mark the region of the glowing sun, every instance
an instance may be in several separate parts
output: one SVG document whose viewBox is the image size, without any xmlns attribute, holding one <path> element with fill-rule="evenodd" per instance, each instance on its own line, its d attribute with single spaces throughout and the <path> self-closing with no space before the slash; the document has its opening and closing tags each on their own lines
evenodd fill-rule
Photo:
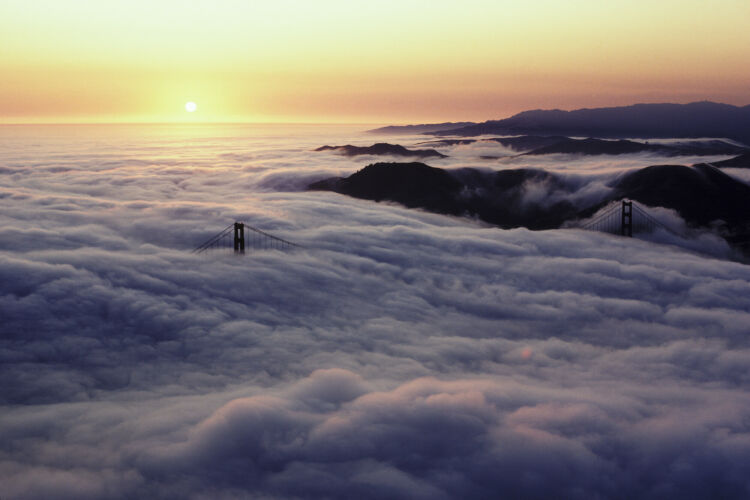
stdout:
<svg viewBox="0 0 750 500">
<path fill-rule="evenodd" d="M 186 111 L 191 113 L 196 111 L 197 107 L 196 103 L 191 101 L 185 103 L 185 107 Z"/>
</svg>

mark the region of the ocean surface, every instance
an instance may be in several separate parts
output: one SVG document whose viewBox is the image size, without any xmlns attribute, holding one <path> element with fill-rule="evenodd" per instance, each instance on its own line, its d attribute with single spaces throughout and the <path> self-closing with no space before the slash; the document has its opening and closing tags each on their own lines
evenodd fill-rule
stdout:
<svg viewBox="0 0 750 500">
<path fill-rule="evenodd" d="M 414 147 L 429 136 L 369 136 L 364 125 L 124 125 L 0 126 L 0 498 L 497 498 L 499 493 L 514 498 L 748 498 L 750 485 L 750 266 L 725 259 L 726 244 L 708 234 L 689 244 L 656 236 L 648 241 L 571 229 L 547 231 L 501 230 L 468 218 L 449 217 L 304 188 L 311 182 L 352 173 L 383 158 L 312 151 L 318 146 L 388 142 Z M 615 175 L 664 161 L 644 154 L 613 157 L 520 157 L 496 144 L 439 148 L 450 157 L 425 162 L 440 168 L 541 168 L 557 172 L 576 185 L 579 200 L 600 197 Z M 249 249 L 241 258 L 228 251 L 195 256 L 191 250 L 237 220 L 302 246 L 285 251 Z M 528 194 L 536 199 L 549 195 L 549 186 L 529 185 Z M 707 158 L 670 158 L 668 163 L 691 164 Z"/>
</svg>

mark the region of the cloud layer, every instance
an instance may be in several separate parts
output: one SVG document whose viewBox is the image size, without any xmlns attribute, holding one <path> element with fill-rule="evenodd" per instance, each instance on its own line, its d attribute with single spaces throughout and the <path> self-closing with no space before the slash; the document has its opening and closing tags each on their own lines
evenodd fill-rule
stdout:
<svg viewBox="0 0 750 500">
<path fill-rule="evenodd" d="M 308 131 L 292 140 L 234 128 L 228 132 L 153 133 L 55 139 L 53 135 L 4 137 L 0 195 L 0 373 L 4 382 L 0 397 L 0 484 L 8 498 L 242 498 L 495 498 L 499 495 L 520 498 L 744 498 L 750 493 L 750 344 L 750 269 L 743 264 L 710 258 L 673 246 L 580 231 L 503 231 L 461 220 L 323 193 L 296 192 L 293 179 L 349 174 L 368 161 L 309 155 L 315 144 L 347 140 L 341 129 Z M 244 258 L 220 254 L 193 256 L 187 251 L 233 220 L 242 220 L 304 245 L 305 250 L 252 252 Z"/>
</svg>

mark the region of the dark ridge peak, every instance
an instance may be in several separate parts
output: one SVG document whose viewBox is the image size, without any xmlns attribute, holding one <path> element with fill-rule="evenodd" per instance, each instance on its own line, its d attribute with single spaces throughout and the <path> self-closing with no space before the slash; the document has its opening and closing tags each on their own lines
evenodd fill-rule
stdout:
<svg viewBox="0 0 750 500">
<path fill-rule="evenodd" d="M 386 200 L 397 202 L 411 208 L 422 208 L 441 213 L 460 214 L 459 206 L 455 201 L 462 185 L 458 180 L 443 169 L 435 168 L 419 162 L 403 163 L 387 163 L 383 162 L 369 165 L 346 178 L 327 179 L 310 185 L 310 190 L 329 190 L 359 198 L 377 201 Z"/>
<path fill-rule="evenodd" d="M 735 180 L 718 169 L 707 164 L 699 164 L 691 166 L 665 164 L 646 167 L 633 172 L 623 174 L 617 184 L 618 188 L 632 189 L 634 188 L 654 190 L 660 190 L 669 187 L 678 186 L 682 189 L 691 189 L 698 186 L 702 189 L 715 187 L 714 185 L 723 183 L 736 184 Z"/>
<path fill-rule="evenodd" d="M 730 159 L 716 162 L 714 162 L 710 165 L 720 168 L 750 168 L 750 152 L 747 152 Z"/>
<path fill-rule="evenodd" d="M 700 164 L 692 167 L 677 165 L 662 165 L 652 166 L 625 174 L 616 181 L 614 187 L 621 196 L 631 198 L 650 206 L 662 206 L 675 209 L 685 220 L 695 225 L 707 225 L 714 221 L 723 221 L 731 226 L 744 225 L 750 223 L 750 187 L 715 168 L 706 164 Z"/>
<path fill-rule="evenodd" d="M 433 167 L 421 162 L 380 162 L 367 165 L 350 176 L 355 178 L 364 177 L 375 174 L 382 175 L 391 175 L 397 172 L 400 174 L 408 174 L 417 173 L 429 175 L 448 175 L 444 169 Z"/>
<path fill-rule="evenodd" d="M 377 143 L 370 146 L 355 146 L 351 145 L 337 146 L 332 146 L 326 145 L 315 149 L 315 151 L 337 151 L 347 156 L 372 155 L 387 155 L 400 156 L 423 157 L 435 157 L 442 158 L 446 156 L 433 149 L 411 150 L 397 144 L 381 143 Z"/>
<path fill-rule="evenodd" d="M 622 175 L 621 179 L 648 179 L 649 182 L 662 182 L 670 180 L 696 180 L 696 182 L 708 181 L 712 183 L 737 183 L 734 179 L 714 166 L 704 163 L 691 166 L 667 164 L 661 165 L 655 165 L 643 168 L 633 172 L 628 172 Z"/>
<path fill-rule="evenodd" d="M 422 190 L 426 187 L 438 187 L 448 189 L 458 189 L 459 183 L 445 170 L 429 166 L 420 162 L 401 163 L 389 162 L 382 162 L 371 164 L 353 174 L 347 179 L 351 186 L 360 186 L 364 189 L 367 183 L 371 183 L 371 187 L 376 190 L 383 188 L 414 189 Z"/>
<path fill-rule="evenodd" d="M 732 177 L 725 173 L 720 170 L 716 167 L 706 163 L 702 163 L 689 167 L 695 170 L 702 174 L 706 178 L 711 180 L 714 182 L 727 182 L 733 179 Z"/>
<path fill-rule="evenodd" d="M 645 183 L 658 182 L 665 182 L 676 179 L 696 179 L 696 183 L 701 176 L 698 169 L 689 166 L 670 164 L 656 165 L 646 167 L 633 171 L 626 172 L 620 176 L 617 185 L 618 188 L 629 189 L 640 186 Z"/>
<path fill-rule="evenodd" d="M 558 227 L 568 218 L 572 218 L 577 214 L 572 204 L 566 201 L 543 206 L 528 205 L 524 201 L 526 194 L 525 188 L 527 182 L 539 182 L 555 178 L 554 174 L 535 169 L 516 169 L 496 172 L 465 168 L 451 172 L 419 163 L 378 163 L 370 165 L 346 178 L 335 178 L 317 182 L 308 187 L 312 190 L 329 190 L 359 198 L 381 201 L 385 200 L 397 202 L 407 207 L 424 209 L 434 212 L 451 215 L 468 215 L 502 227 L 528 227 L 534 229 L 546 229 Z M 551 181 L 552 187 L 558 181 Z"/>
</svg>

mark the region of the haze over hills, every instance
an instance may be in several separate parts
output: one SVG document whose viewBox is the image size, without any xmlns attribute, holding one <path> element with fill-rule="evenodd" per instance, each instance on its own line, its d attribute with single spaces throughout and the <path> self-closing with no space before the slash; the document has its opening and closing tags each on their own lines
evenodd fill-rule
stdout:
<svg viewBox="0 0 750 500">
<path fill-rule="evenodd" d="M 430 124 L 424 124 L 397 126 L 387 126 L 366 131 L 369 133 L 380 134 L 416 134 L 429 133 L 455 129 L 477 124 L 474 122 L 444 122 L 446 123 Z"/>
<path fill-rule="evenodd" d="M 488 134 L 505 135 L 556 135 L 607 138 L 727 138 L 750 145 L 750 106 L 741 107 L 705 101 L 686 104 L 637 104 L 628 106 L 571 110 L 534 110 L 521 112 L 509 118 L 452 128 L 443 128 L 425 133 L 441 136 L 459 136 L 468 137 Z M 389 127 L 389 133 L 408 132 L 405 128 Z M 416 128 L 410 131 L 417 132 Z"/>
<path fill-rule="evenodd" d="M 444 147 L 473 144 L 479 142 L 494 142 L 518 152 L 529 155 L 564 154 L 599 155 L 611 155 L 630 154 L 646 152 L 667 156 L 691 156 L 734 155 L 747 152 L 749 148 L 740 146 L 721 140 L 692 140 L 676 142 L 654 143 L 633 141 L 622 139 L 617 140 L 588 138 L 584 139 L 578 139 L 562 136 L 536 136 L 524 135 L 512 137 L 496 137 L 477 139 L 445 139 L 421 142 L 417 145 L 431 145 L 437 147 Z"/>
<path fill-rule="evenodd" d="M 499 137 L 476 139 L 446 139 L 422 142 L 418 145 L 431 145 L 437 147 L 463 145 L 473 144 L 479 141 L 490 142 L 495 142 L 503 146 L 519 152 L 526 152 L 547 146 L 550 146 L 569 139 L 563 136 L 545 136 L 525 135 L 516 137 Z"/>
<path fill-rule="evenodd" d="M 687 156 L 730 155 L 744 152 L 748 149 L 721 140 L 699 141 L 690 141 L 668 144 L 655 143 L 651 144 L 621 139 L 617 140 L 608 140 L 591 138 L 583 139 L 563 138 L 548 145 L 531 150 L 524 154 L 531 155 L 560 154 L 608 155 L 632 154 L 645 152 L 668 156 Z"/>
</svg>

